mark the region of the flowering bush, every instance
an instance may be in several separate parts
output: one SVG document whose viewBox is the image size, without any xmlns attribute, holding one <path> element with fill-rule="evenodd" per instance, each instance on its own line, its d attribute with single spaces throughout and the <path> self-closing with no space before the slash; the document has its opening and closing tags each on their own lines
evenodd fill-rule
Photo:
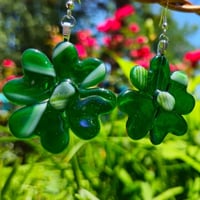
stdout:
<svg viewBox="0 0 200 200">
<path fill-rule="evenodd" d="M 184 56 L 185 61 L 189 62 L 190 65 L 194 68 L 196 68 L 198 64 L 198 63 L 200 60 L 200 49 L 197 49 L 197 50 L 186 52 Z"/>
<path fill-rule="evenodd" d="M 97 39 L 92 36 L 92 32 L 88 29 L 79 31 L 76 33 L 77 41 L 75 45 L 76 48 L 78 52 L 80 58 L 83 59 L 87 57 L 92 57 L 94 53 L 98 48 Z"/>
<path fill-rule="evenodd" d="M 101 24 L 96 27 L 99 31 L 104 33 L 104 37 L 103 41 L 109 51 L 111 51 L 119 56 L 133 61 L 146 67 L 147 67 L 150 59 L 152 58 L 153 54 L 151 51 L 149 44 L 149 39 L 145 36 L 142 33 L 142 29 L 137 22 L 136 10 L 135 9 L 131 4 L 128 4 L 116 10 L 112 17 L 111 17 L 107 19 Z"/>
</svg>

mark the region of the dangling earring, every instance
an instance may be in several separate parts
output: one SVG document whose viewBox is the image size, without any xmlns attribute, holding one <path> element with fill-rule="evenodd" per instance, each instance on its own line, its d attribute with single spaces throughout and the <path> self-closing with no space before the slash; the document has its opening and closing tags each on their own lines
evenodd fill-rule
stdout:
<svg viewBox="0 0 200 200">
<path fill-rule="evenodd" d="M 187 130 L 187 124 L 182 115 L 190 113 L 193 110 L 195 103 L 194 97 L 186 91 L 188 82 L 188 78 L 186 74 L 180 71 L 170 72 L 169 64 L 165 54 L 169 41 L 166 34 L 168 23 L 167 25 L 166 10 L 162 18 L 162 32 L 160 36 L 157 51 L 157 55 L 151 60 L 149 69 L 147 70 L 141 66 L 134 66 L 130 72 L 130 77 L 131 83 L 139 90 L 128 90 L 119 95 L 118 102 L 119 109 L 128 115 L 128 119 L 126 125 L 128 135 L 133 139 L 140 139 L 146 136 L 149 131 L 150 134 L 150 139 L 153 144 L 160 144 L 168 133 L 172 133 L 178 136 L 183 135 Z"/>
<path fill-rule="evenodd" d="M 23 77 L 10 81 L 4 86 L 3 91 L 6 97 L 11 101 L 19 105 L 25 106 L 20 108 L 13 113 L 9 120 L 9 127 L 13 135 L 19 138 L 30 138 L 34 136 L 39 136 L 43 147 L 48 151 L 54 153 L 58 153 L 62 151 L 68 146 L 69 140 L 69 129 L 82 139 L 90 139 L 94 137 L 99 133 L 100 129 L 99 115 L 111 111 L 116 105 L 116 99 L 115 94 L 108 90 L 100 88 L 94 86 L 103 80 L 106 74 L 106 69 L 104 64 L 99 60 L 95 58 L 89 58 L 82 61 L 79 60 L 77 51 L 73 44 L 69 42 L 71 30 L 75 24 L 75 19 L 72 15 L 72 10 L 74 6 L 74 2 L 70 0 L 66 2 L 67 13 L 63 18 L 61 22 L 63 30 L 64 41 L 60 43 L 54 48 L 51 62 L 45 54 L 35 49 L 26 49 L 22 56 L 22 65 L 24 73 Z"/>
</svg>

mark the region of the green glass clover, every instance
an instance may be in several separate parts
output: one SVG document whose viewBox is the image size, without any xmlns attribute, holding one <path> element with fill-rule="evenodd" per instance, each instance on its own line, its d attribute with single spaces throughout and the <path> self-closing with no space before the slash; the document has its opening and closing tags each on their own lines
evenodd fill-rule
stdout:
<svg viewBox="0 0 200 200">
<path fill-rule="evenodd" d="M 103 80 L 106 74 L 106 70 L 105 66 L 100 60 L 93 58 L 88 58 L 83 61 L 79 60 L 77 52 L 73 44 L 69 42 L 60 42 L 54 49 L 52 59 L 52 63 L 45 54 L 35 49 L 27 49 L 22 56 L 22 64 L 24 76 L 10 81 L 4 86 L 3 91 L 5 95 L 8 99 L 16 104 L 24 106 L 14 112 L 9 119 L 9 127 L 14 136 L 21 138 L 29 138 L 36 135 L 40 137 L 42 146 L 51 153 L 58 153 L 64 150 L 67 146 L 69 142 L 69 128 L 79 137 L 83 139 L 90 139 L 96 136 L 100 130 L 100 124 L 99 115 L 111 111 L 116 105 L 116 96 L 110 91 L 102 88 L 94 87 L 98 83 Z"/>
<path fill-rule="evenodd" d="M 170 132 L 176 135 L 183 135 L 187 130 L 187 124 L 185 120 L 182 115 L 190 113 L 194 107 L 195 103 L 193 96 L 186 91 L 187 87 L 188 80 L 187 75 L 180 71 L 175 71 L 171 75 L 168 62 L 164 55 L 156 55 L 151 61 L 149 71 L 140 66 L 136 66 L 131 69 L 130 75 L 130 79 L 132 83 L 138 90 L 133 90 L 129 89 L 119 95 L 118 100 L 119 109 L 124 112 L 128 115 L 128 119 L 126 125 L 128 135 L 133 139 L 140 139 L 146 136 L 147 133 L 150 132 L 150 139 L 153 144 L 160 144 L 168 133 Z"/>
</svg>

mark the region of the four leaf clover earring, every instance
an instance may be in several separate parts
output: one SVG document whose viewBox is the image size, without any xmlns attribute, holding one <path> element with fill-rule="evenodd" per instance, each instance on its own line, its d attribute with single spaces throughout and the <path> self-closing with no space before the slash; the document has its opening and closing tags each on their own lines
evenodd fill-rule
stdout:
<svg viewBox="0 0 200 200">
<path fill-rule="evenodd" d="M 3 91 L 6 97 L 11 101 L 22 106 L 12 114 L 9 120 L 9 127 L 13 135 L 19 138 L 30 138 L 34 136 L 39 136 L 43 147 L 48 151 L 52 153 L 57 153 L 61 152 L 68 146 L 69 140 L 69 128 L 79 137 L 87 140 L 96 136 L 100 130 L 100 124 L 99 115 L 110 111 L 116 107 L 116 98 L 115 94 L 108 90 L 94 86 L 101 82 L 105 78 L 106 72 L 106 68 L 102 61 L 95 58 L 88 58 L 84 60 L 79 60 L 77 51 L 75 47 L 69 40 L 71 29 L 74 26 L 75 20 L 71 13 L 73 6 L 73 1 L 69 0 L 66 4 L 68 14 L 64 16 L 61 22 L 63 29 L 64 41 L 60 43 L 54 48 L 51 62 L 47 56 L 39 50 L 33 49 L 26 49 L 22 55 L 23 77 L 15 79 L 10 81 L 4 86 Z"/>
<path fill-rule="evenodd" d="M 166 36 L 167 24 L 166 16 L 163 17 L 162 27 L 163 31 L 159 38 L 157 54 L 151 61 L 149 69 L 147 70 L 141 66 L 134 66 L 130 72 L 130 80 L 137 90 L 128 90 L 119 95 L 118 102 L 119 109 L 128 115 L 128 119 L 126 125 L 128 135 L 133 139 L 140 139 L 146 136 L 149 131 L 150 133 L 150 139 L 153 144 L 160 144 L 168 133 L 172 133 L 175 135 L 183 135 L 187 130 L 187 124 L 182 115 L 190 113 L 193 110 L 195 103 L 193 96 L 188 93 L 187 90 L 188 79 L 187 75 L 180 71 L 170 72 L 169 64 L 167 59 L 164 54 L 168 44 L 168 37 Z"/>
</svg>

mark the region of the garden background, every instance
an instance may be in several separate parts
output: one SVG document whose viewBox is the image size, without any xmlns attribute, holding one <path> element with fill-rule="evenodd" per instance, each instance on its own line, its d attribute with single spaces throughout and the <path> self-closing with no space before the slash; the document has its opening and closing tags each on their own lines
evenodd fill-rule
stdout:
<svg viewBox="0 0 200 200">
<path fill-rule="evenodd" d="M 178 137 L 171 134 L 167 135 L 162 144 L 156 146 L 151 144 L 148 137 L 135 142 L 127 136 L 125 128 L 127 116 L 116 109 L 109 114 L 102 116 L 101 130 L 97 137 L 89 141 L 84 141 L 71 134 L 70 144 L 64 152 L 55 155 L 47 152 L 42 148 L 38 139 L 20 140 L 12 136 L 7 125 L 7 121 L 10 114 L 16 107 L 8 102 L 1 94 L 0 131 L 0 200 L 64 200 L 161 200 L 200 200 L 200 194 L 200 76 L 199 72 L 200 50 L 191 40 L 192 34 L 199 30 L 198 23 L 191 25 L 186 23 L 179 27 L 178 20 L 173 18 L 175 11 L 167 11 L 168 26 L 169 45 L 166 54 L 170 64 L 171 71 L 182 70 L 186 72 L 189 77 L 189 84 L 188 91 L 194 95 L 196 102 L 194 110 L 185 117 L 188 123 L 188 132 L 183 136 Z M 158 38 L 162 30 L 159 25 L 161 16 L 161 6 L 156 8 L 158 12 L 150 4 L 141 4 L 135 1 L 111 0 L 82 0 L 80 4 L 76 0 L 73 15 L 77 21 L 76 25 L 73 29 L 70 41 L 75 44 L 81 59 L 89 57 L 97 57 L 104 61 L 107 67 L 108 74 L 101 86 L 110 89 L 118 94 L 125 89 L 132 87 L 129 81 L 129 74 L 131 67 L 137 64 L 148 68 L 150 59 L 156 54 Z M 28 48 L 35 48 L 41 50 L 51 58 L 52 48 L 62 40 L 60 21 L 66 11 L 65 5 L 66 1 L 44 0 L 40 1 L 26 0 L 0 0 L 0 52 L 1 87 L 9 80 L 22 74 L 20 58 L 23 51 Z M 184 13 L 189 18 L 191 14 Z"/>
</svg>

